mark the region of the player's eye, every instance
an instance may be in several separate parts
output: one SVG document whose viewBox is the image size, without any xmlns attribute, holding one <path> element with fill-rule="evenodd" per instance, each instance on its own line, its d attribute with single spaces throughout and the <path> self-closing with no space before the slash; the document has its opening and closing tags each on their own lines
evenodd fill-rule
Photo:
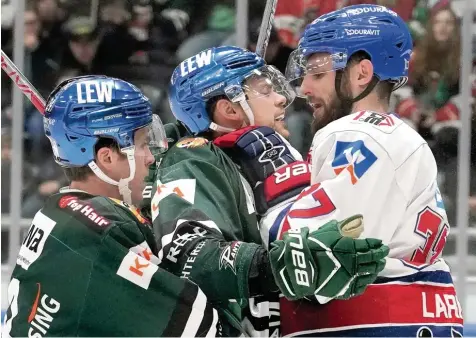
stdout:
<svg viewBox="0 0 476 338">
<path fill-rule="evenodd" d="M 316 73 L 318 74 L 313 74 L 313 78 L 317 80 L 322 79 L 324 77 L 324 73 Z"/>
</svg>

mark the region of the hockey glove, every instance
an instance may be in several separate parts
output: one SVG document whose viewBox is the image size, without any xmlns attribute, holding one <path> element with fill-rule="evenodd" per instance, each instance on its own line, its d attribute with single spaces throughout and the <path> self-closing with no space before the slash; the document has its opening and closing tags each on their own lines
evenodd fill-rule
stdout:
<svg viewBox="0 0 476 338">
<path fill-rule="evenodd" d="M 215 139 L 213 143 L 225 151 L 241 169 L 243 175 L 253 189 L 257 213 L 263 215 L 272 207 L 297 195 L 310 184 L 310 174 L 309 165 L 302 161 L 297 161 L 292 154 L 290 147 L 279 134 L 269 127 L 259 127 L 253 126 L 240 129 Z"/>
<path fill-rule="evenodd" d="M 383 245 L 381 240 L 371 238 L 363 239 L 355 239 L 362 231 L 362 217 L 357 215 L 340 222 L 330 221 L 314 232 L 310 233 L 307 227 L 299 229 L 291 229 L 283 235 L 283 240 L 272 242 L 269 256 L 273 272 L 277 284 L 286 298 L 292 300 L 314 295 L 329 298 L 346 299 L 364 292 L 365 288 L 377 278 L 377 274 L 385 267 L 385 258 L 388 254 L 389 250 L 387 246 Z"/>
</svg>

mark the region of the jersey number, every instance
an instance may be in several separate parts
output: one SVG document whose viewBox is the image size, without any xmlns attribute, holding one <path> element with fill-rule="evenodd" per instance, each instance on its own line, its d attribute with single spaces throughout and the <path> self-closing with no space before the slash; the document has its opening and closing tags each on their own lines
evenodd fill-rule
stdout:
<svg viewBox="0 0 476 338">
<path fill-rule="evenodd" d="M 297 201 L 309 195 L 311 195 L 315 202 L 317 202 L 317 206 L 309 208 L 303 209 L 296 209 L 289 212 L 288 217 L 293 218 L 312 218 L 326 215 L 337 209 L 326 192 L 319 183 L 316 184 L 311 186 L 306 190 L 305 190 L 298 196 Z"/>
<path fill-rule="evenodd" d="M 415 230 L 417 234 L 425 239 L 424 245 L 416 249 L 412 255 L 410 262 L 420 264 L 432 264 L 440 255 L 446 243 L 447 237 L 449 233 L 449 226 L 444 222 L 442 226 L 443 219 L 440 215 L 427 206 L 424 210 L 419 213 Z"/>
</svg>

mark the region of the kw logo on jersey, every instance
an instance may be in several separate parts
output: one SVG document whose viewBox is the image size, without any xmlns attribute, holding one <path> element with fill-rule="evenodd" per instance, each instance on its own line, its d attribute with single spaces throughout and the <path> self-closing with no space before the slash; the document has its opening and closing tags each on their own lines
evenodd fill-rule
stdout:
<svg viewBox="0 0 476 338">
<path fill-rule="evenodd" d="M 127 254 L 123 259 L 117 272 L 118 275 L 146 290 L 147 290 L 152 280 L 153 276 L 158 270 L 159 258 L 154 255 L 148 244 L 144 241 L 143 243 L 131 248 Z"/>
<path fill-rule="evenodd" d="M 46 335 L 47 331 L 50 327 L 54 319 L 53 315 L 57 313 L 60 309 L 60 303 L 56 300 L 46 294 L 41 295 L 41 284 L 37 283 L 38 288 L 35 300 L 28 318 L 28 322 L 30 326 L 28 333 L 29 337 L 35 337 L 40 338 Z"/>
<path fill-rule="evenodd" d="M 345 170 L 350 174 L 351 182 L 354 186 L 376 161 L 377 159 L 376 155 L 371 152 L 365 145 L 363 141 L 359 140 L 352 142 L 345 142 L 337 141 L 334 159 L 332 162 L 332 166 L 336 175 L 338 175 Z"/>
</svg>

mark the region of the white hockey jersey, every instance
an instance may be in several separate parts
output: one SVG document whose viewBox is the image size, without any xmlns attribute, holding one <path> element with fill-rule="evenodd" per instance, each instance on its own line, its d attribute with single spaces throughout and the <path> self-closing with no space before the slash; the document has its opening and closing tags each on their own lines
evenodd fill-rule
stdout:
<svg viewBox="0 0 476 338">
<path fill-rule="evenodd" d="M 364 231 L 360 238 L 371 237 L 378 238 L 391 248 L 386 267 L 375 284 L 369 286 L 363 295 L 345 301 L 333 300 L 320 306 L 306 301 L 291 302 L 281 298 L 281 327 L 283 335 L 314 336 L 415 336 L 422 329 L 432 336 L 457 336 L 462 333 L 463 319 L 448 267 L 441 256 L 450 229 L 437 183 L 437 166 L 430 148 L 420 135 L 396 116 L 367 111 L 362 111 L 342 118 L 330 124 L 315 135 L 310 153 L 311 173 L 311 185 L 296 200 L 277 215 L 269 215 L 263 223 L 267 228 L 270 242 L 281 237 L 282 233 L 291 228 L 306 226 L 313 230 L 333 219 L 341 220 L 356 214 L 363 214 Z M 293 320 L 284 320 L 292 314 Z"/>
</svg>

